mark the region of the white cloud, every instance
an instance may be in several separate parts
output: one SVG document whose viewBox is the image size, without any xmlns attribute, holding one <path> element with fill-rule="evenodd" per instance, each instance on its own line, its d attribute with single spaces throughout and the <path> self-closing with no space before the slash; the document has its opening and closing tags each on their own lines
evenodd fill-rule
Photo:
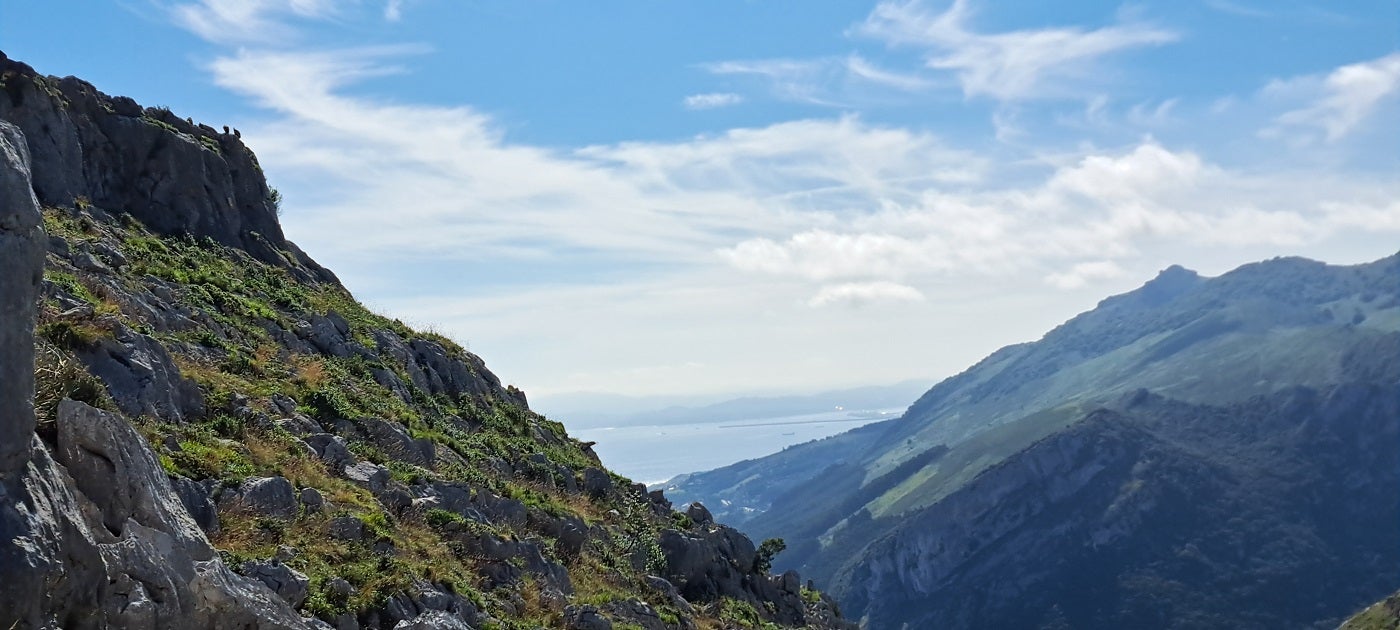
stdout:
<svg viewBox="0 0 1400 630">
<path fill-rule="evenodd" d="M 814 307 L 821 307 L 836 304 L 843 304 L 853 306 L 863 306 L 876 302 L 920 302 L 925 300 L 925 296 L 918 290 L 909 286 L 891 282 L 880 281 L 861 283 L 847 283 L 835 285 L 823 286 L 817 294 L 809 300 L 808 305 Z"/>
<path fill-rule="evenodd" d="M 383 14 L 385 20 L 392 22 L 400 21 L 402 17 L 402 11 L 405 0 L 387 0 Z"/>
<path fill-rule="evenodd" d="M 743 101 L 743 97 L 735 93 L 704 93 L 687 96 L 682 102 L 687 109 L 698 110 L 713 109 L 737 105 Z"/>
<path fill-rule="evenodd" d="M 416 106 L 349 97 L 340 92 L 351 83 L 397 71 L 389 59 L 416 51 L 412 48 L 378 48 L 312 53 L 242 51 L 212 64 L 217 84 L 243 94 L 282 117 L 264 128 L 243 125 L 245 137 L 282 176 L 315 180 L 319 198 L 313 203 L 289 201 L 288 222 L 311 236 L 306 246 L 322 251 L 351 251 L 408 256 L 481 259 L 496 256 L 546 258 L 563 249 L 670 260 L 713 260 L 713 250 L 732 242 L 734 235 L 780 232 L 796 217 L 856 211 L 938 183 L 975 182 L 985 162 L 967 153 L 949 150 L 931 135 L 868 125 L 856 117 L 795 121 L 669 143 L 626 143 L 569 150 L 551 150 L 508 142 L 492 119 L 468 107 Z M 377 234 L 374 240 L 353 237 L 365 229 Z"/>
<path fill-rule="evenodd" d="M 845 108 L 857 103 L 881 98 L 884 93 L 915 93 L 927 91 L 939 85 L 936 81 L 920 75 L 887 69 L 857 54 L 843 56 L 832 56 L 810 59 L 779 59 L 733 60 L 702 64 L 701 68 L 715 75 L 745 75 L 758 77 L 764 80 L 777 98 L 810 104 Z"/>
<path fill-rule="evenodd" d="M 908 271 L 925 270 L 939 265 L 934 253 L 923 243 L 890 234 L 841 234 L 820 230 L 797 233 L 782 243 L 766 238 L 757 238 L 744 241 L 731 248 L 720 249 L 720 256 L 738 269 L 772 274 L 797 276 L 819 281 L 834 279 L 864 277 L 899 277 Z"/>
<path fill-rule="evenodd" d="M 1248 4 L 1227 0 L 1206 0 L 1205 5 L 1220 12 L 1242 17 L 1259 18 L 1272 17 L 1270 13 L 1261 9 L 1247 5 Z"/>
<path fill-rule="evenodd" d="M 1117 263 L 1113 261 L 1102 260 L 1100 261 L 1089 261 L 1075 264 L 1069 270 L 1050 274 L 1044 278 L 1046 283 L 1061 289 L 1078 289 L 1096 280 L 1111 279 L 1125 276 L 1127 272 Z"/>
<path fill-rule="evenodd" d="M 1173 120 L 1172 112 L 1180 102 L 1180 98 L 1171 98 L 1159 102 L 1155 106 L 1146 102 L 1136 104 L 1131 107 L 1127 115 L 1128 122 L 1141 127 L 1159 127 L 1170 124 Z"/>
<path fill-rule="evenodd" d="M 1400 92 L 1400 53 L 1393 53 L 1373 60 L 1338 67 L 1325 77 L 1309 76 L 1271 82 L 1264 90 L 1265 95 L 1286 100 L 1298 98 L 1307 99 L 1307 104 L 1279 115 L 1260 134 L 1266 137 L 1290 137 L 1298 139 L 1292 132 L 1304 134 L 1303 140 L 1320 131 L 1328 142 L 1334 142 L 1350 134 L 1374 113 L 1380 105 Z"/>
<path fill-rule="evenodd" d="M 1171 31 L 1145 24 L 1123 23 L 1090 30 L 1072 27 L 1021 30 L 998 33 L 977 33 L 968 25 L 972 12 L 968 0 L 956 0 L 944 13 L 934 14 L 919 0 L 880 3 L 854 32 L 882 40 L 892 45 L 907 45 L 925 50 L 927 67 L 955 73 L 966 96 L 985 96 L 1000 100 L 1018 100 L 1079 96 L 1077 86 L 1095 81 L 1094 65 L 1100 58 L 1129 49 L 1161 45 L 1177 41 L 1178 35 Z"/>
<path fill-rule="evenodd" d="M 432 318 L 470 339 L 502 375 L 555 389 L 733 389 L 742 382 L 811 387 L 832 384 L 862 351 L 883 371 L 863 378 L 880 379 L 957 369 L 996 345 L 981 333 L 936 368 L 911 346 L 936 319 L 962 308 L 963 331 L 1000 330 L 999 342 L 1017 341 L 1083 308 L 1081 303 L 1048 310 L 1034 295 L 1076 295 L 1054 287 L 1126 288 L 1156 261 L 1193 263 L 1185 251 L 1237 262 L 1280 253 L 1348 251 L 1360 234 L 1384 241 L 1400 231 L 1400 182 L 1364 173 L 1232 169 L 1205 155 L 1148 139 L 1109 149 L 1089 145 L 1049 156 L 1036 146 L 1008 147 L 995 158 L 954 147 L 928 131 L 872 123 L 857 115 L 780 122 L 674 140 L 550 148 L 514 141 L 496 119 L 472 107 L 427 105 L 372 95 L 372 78 L 405 71 L 402 57 L 426 51 L 421 46 L 312 51 L 243 49 L 210 64 L 217 82 L 266 110 L 264 122 L 239 124 L 275 184 L 287 195 L 287 233 L 357 287 L 386 287 L 377 298 L 403 315 Z M 852 55 L 814 61 L 724 62 L 711 70 L 766 76 L 816 100 L 844 98 L 843 81 L 908 93 L 934 87 L 929 70 L 902 74 Z M 1031 70 L 1016 98 L 1048 95 L 1044 83 L 1073 73 L 1091 54 Z M 998 131 L 1031 142 L 1029 103 L 997 103 Z M 260 9 L 228 21 L 245 25 L 299 15 L 288 3 L 263 2 Z M 1146 125 L 1171 117 L 1175 103 L 1154 101 L 1126 114 Z M 830 305 L 882 305 L 858 313 Z M 1091 114 L 1112 115 L 1110 99 Z M 871 340 L 868 330 L 891 331 Z"/>
<path fill-rule="evenodd" d="M 219 43 L 268 43 L 286 40 L 293 37 L 296 32 L 284 23 L 283 19 L 290 16 L 318 19 L 334 16 L 340 8 L 334 0 L 201 0 L 197 2 L 172 5 L 170 10 L 177 24 L 208 41 Z"/>
<path fill-rule="evenodd" d="M 905 91 L 914 92 L 925 90 L 934 87 L 936 83 L 928 79 L 916 75 L 896 72 L 878 67 L 873 63 L 859 56 L 852 54 L 845 59 L 845 68 L 851 76 L 857 77 L 871 83 L 894 88 Z"/>
<path fill-rule="evenodd" d="M 986 186 L 945 192 L 932 187 L 885 203 L 878 210 L 810 224 L 786 237 L 758 236 L 718 250 L 720 258 L 741 271 L 823 282 L 834 280 L 918 283 L 934 278 L 999 277 L 1038 271 L 1054 286 L 1073 288 L 1092 280 L 1117 278 L 1125 263 L 1156 247 L 1214 247 L 1303 246 L 1364 225 L 1377 230 L 1393 229 L 1397 205 L 1375 205 L 1395 184 L 1349 190 L 1340 182 L 1289 175 L 1262 176 L 1223 169 L 1188 151 L 1171 151 L 1150 140 L 1122 152 L 1094 152 L 1055 169 L 1042 180 L 1018 186 Z M 1338 203 L 1339 198 L 1351 198 L 1361 205 Z"/>
</svg>

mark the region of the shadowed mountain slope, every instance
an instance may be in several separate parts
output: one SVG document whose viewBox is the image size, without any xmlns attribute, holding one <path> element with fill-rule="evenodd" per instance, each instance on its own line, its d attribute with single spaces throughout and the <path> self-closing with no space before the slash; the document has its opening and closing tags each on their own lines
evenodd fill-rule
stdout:
<svg viewBox="0 0 1400 630">
<path fill-rule="evenodd" d="M 677 478 L 667 490 L 675 500 L 703 502 L 756 537 L 783 537 L 790 547 L 778 565 L 799 568 L 833 590 L 851 613 L 878 627 L 955 627 L 1253 627 L 1338 623 L 1342 617 L 1400 585 L 1400 532 L 1395 399 L 1400 365 L 1400 256 L 1371 263 L 1342 267 L 1289 257 L 1251 264 L 1212 279 L 1173 266 L 1136 291 L 1110 298 L 1031 343 L 1009 346 L 928 391 L 900 418 L 718 470 Z M 1217 537 L 1238 539 L 1231 551 L 1211 550 Z M 1305 589 L 1333 584 L 1324 597 Z M 1197 567 L 1176 559 L 1199 555 Z M 1319 574 L 1345 581 L 1315 582 Z M 1164 618 L 1144 617 L 1155 606 Z"/>
</svg>

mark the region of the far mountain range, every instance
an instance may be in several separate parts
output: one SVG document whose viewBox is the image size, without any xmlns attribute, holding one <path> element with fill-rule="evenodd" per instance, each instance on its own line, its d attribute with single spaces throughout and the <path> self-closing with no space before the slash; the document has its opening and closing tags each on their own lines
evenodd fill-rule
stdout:
<svg viewBox="0 0 1400 630">
<path fill-rule="evenodd" d="M 697 501 L 756 538 L 783 537 L 788 548 L 774 566 L 798 569 L 835 594 L 846 613 L 869 628 L 1330 628 L 1400 586 L 1400 259 L 1399 254 L 1370 263 L 1340 267 L 1294 257 L 1253 263 L 1211 279 L 1174 265 L 1135 291 L 1111 297 L 1033 342 L 1006 347 L 927 391 L 902 416 L 716 470 L 679 477 L 662 486 L 676 502 Z"/>
<path fill-rule="evenodd" d="M 724 399 L 714 396 L 634 396 L 584 392 L 535 397 L 534 406 L 550 417 L 561 418 L 573 430 L 612 426 L 656 426 L 763 419 L 826 412 L 843 409 L 855 412 L 909 407 L 927 388 L 927 380 L 909 380 L 891 385 L 858 387 L 807 394 L 777 395 L 750 395 Z"/>
</svg>

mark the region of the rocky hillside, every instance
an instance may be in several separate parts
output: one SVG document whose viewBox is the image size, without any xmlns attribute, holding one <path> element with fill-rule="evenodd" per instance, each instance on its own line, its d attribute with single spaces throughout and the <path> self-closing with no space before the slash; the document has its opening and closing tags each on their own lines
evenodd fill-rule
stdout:
<svg viewBox="0 0 1400 630">
<path fill-rule="evenodd" d="M 768 574 L 769 554 L 698 506 L 679 514 L 664 496 L 604 470 L 588 445 L 569 438 L 561 424 L 530 411 L 524 392 L 503 384 L 479 359 L 450 340 L 368 312 L 325 270 L 285 239 L 277 222 L 277 197 L 236 130 L 213 128 L 101 92 L 79 79 L 47 77 L 0 56 L 0 362 L 0 628 L 616 628 L 847 627 L 831 601 L 803 584 L 796 573 Z"/>
<path fill-rule="evenodd" d="M 1137 291 L 1110 298 L 1032 343 L 1008 347 L 929 390 L 901 417 L 768 457 L 678 479 L 667 490 L 675 500 L 699 499 L 753 535 L 784 537 L 790 546 L 778 565 L 802 569 L 872 628 L 1075 627 L 1330 627 L 1400 584 L 1400 361 L 1400 256 L 1343 268 L 1297 258 L 1255 263 L 1213 279 L 1174 266 Z"/>
</svg>

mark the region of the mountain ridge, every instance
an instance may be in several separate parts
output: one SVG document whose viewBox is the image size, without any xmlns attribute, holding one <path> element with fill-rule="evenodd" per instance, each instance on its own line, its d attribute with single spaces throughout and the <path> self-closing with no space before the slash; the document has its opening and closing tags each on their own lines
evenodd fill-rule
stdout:
<svg viewBox="0 0 1400 630">
<path fill-rule="evenodd" d="M 1347 386 L 1388 387 L 1400 380 L 1393 358 L 1400 355 L 1400 258 L 1400 254 L 1369 263 L 1338 267 L 1299 258 L 1280 258 L 1246 265 L 1215 278 L 1204 278 L 1179 266 L 1170 267 L 1137 290 L 1104 299 L 1096 308 L 1057 326 L 1037 341 L 1006 347 L 928 390 L 901 418 L 868 425 L 859 431 L 789 448 L 780 454 L 680 478 L 666 488 L 676 501 L 701 501 L 757 537 L 780 536 L 790 545 L 779 566 L 799 568 L 832 591 L 874 628 L 937 622 L 952 627 L 976 627 L 975 621 L 999 618 L 995 608 L 979 609 L 975 616 L 940 617 L 937 610 L 897 610 L 880 602 L 898 601 L 911 585 L 880 588 L 881 601 L 856 592 L 878 583 L 860 567 L 889 568 L 891 562 L 923 563 L 919 548 L 887 544 L 905 525 L 959 497 L 1004 466 L 1033 456 L 1040 446 L 1084 429 L 1081 424 L 1138 396 L 1159 397 L 1209 414 L 1299 388 L 1316 393 Z M 1335 624 L 1346 611 L 1391 590 L 1362 579 L 1370 590 L 1361 601 L 1333 602 L 1323 623 Z M 1110 618 L 1059 610 L 1076 627 L 1116 627 Z M 995 519 L 996 508 L 985 506 L 957 518 Z M 1065 511 L 1057 527 L 1088 527 Z M 1212 465 L 1231 459 L 1228 448 L 1212 450 Z M 1260 512 L 1260 519 L 1289 520 L 1288 513 Z M 1248 441 L 1249 427 L 1240 425 L 1231 439 Z M 1154 446 L 1167 439 L 1160 430 L 1143 439 Z M 1069 562 L 1058 571 L 1088 570 L 1088 566 Z M 1012 626 L 1042 623 L 1022 616 Z M 1236 622 L 1252 626 L 1242 607 Z M 1333 527 L 1326 519 L 1304 527 Z M 1001 564 L 1006 575 L 1023 569 Z M 1044 509 L 1067 510 L 1050 501 Z M 1152 419 L 1129 414 L 1143 424 Z M 1190 438 L 1206 441 L 1207 432 Z"/>
</svg>

